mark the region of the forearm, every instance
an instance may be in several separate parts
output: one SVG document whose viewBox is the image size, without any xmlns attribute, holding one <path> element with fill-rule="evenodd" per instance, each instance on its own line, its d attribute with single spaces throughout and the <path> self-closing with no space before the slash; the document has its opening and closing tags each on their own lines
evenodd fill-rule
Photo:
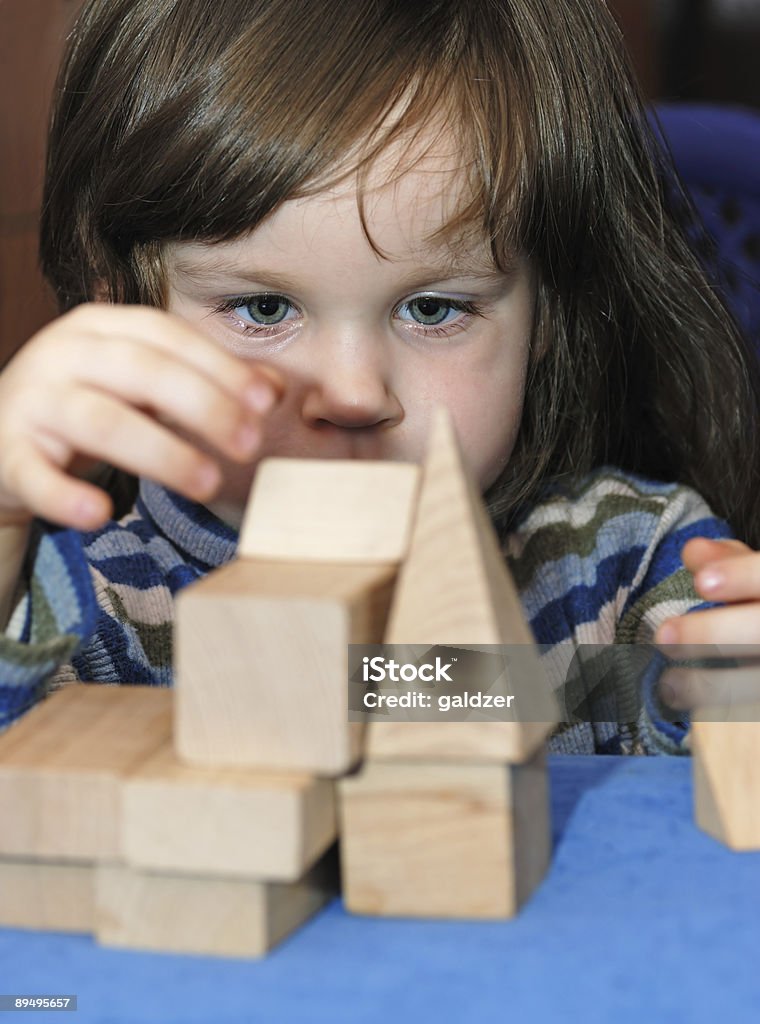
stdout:
<svg viewBox="0 0 760 1024">
<path fill-rule="evenodd" d="M 29 540 L 30 528 L 29 523 L 0 526 L 0 630 L 5 630 L 13 609 L 13 602 L 16 591 L 23 562 Z"/>
</svg>

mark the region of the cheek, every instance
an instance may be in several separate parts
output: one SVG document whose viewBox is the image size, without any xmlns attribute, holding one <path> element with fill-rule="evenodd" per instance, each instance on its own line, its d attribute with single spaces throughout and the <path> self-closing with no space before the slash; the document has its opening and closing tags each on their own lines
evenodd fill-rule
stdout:
<svg viewBox="0 0 760 1024">
<path fill-rule="evenodd" d="M 513 451 L 521 422 L 523 405 L 523 393 L 520 389 L 507 403 L 501 411 L 501 417 L 496 410 L 489 428 L 489 432 L 477 454 L 476 475 L 483 491 L 490 486 L 498 477 L 507 465 Z"/>
<path fill-rule="evenodd" d="M 525 357 L 514 361 L 499 373 L 495 372 L 474 382 L 471 393 L 472 397 L 461 411 L 462 419 L 460 433 L 465 454 L 472 471 L 483 490 L 493 483 L 507 464 L 513 450 L 521 422 L 524 403 L 527 372 L 527 352 Z"/>
</svg>

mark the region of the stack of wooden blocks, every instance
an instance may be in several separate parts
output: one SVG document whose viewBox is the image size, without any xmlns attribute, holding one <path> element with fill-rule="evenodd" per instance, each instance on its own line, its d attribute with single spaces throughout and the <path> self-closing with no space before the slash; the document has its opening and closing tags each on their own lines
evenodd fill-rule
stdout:
<svg viewBox="0 0 760 1024">
<path fill-rule="evenodd" d="M 512 916 L 542 878 L 550 856 L 550 835 L 544 745 L 557 713 L 511 581 L 477 490 L 468 478 L 450 419 L 438 412 L 425 464 L 274 459 L 261 462 L 241 532 L 237 559 L 182 592 L 177 600 L 175 689 L 74 684 L 54 693 L 0 737 L 0 925 L 91 933 L 107 945 L 234 956 L 259 956 L 308 918 L 339 890 L 336 841 L 340 835 L 340 880 L 346 907 L 359 913 L 470 918 Z M 523 700 L 532 707 L 531 721 L 349 723 L 347 711 L 347 645 L 380 642 L 404 644 L 514 645 L 522 661 L 511 680 L 518 717 Z"/>
</svg>

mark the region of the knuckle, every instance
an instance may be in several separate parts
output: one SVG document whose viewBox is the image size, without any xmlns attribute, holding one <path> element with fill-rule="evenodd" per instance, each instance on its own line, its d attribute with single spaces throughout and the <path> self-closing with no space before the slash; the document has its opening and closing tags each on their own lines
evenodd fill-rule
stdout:
<svg viewBox="0 0 760 1024">
<path fill-rule="evenodd" d="M 130 318 L 135 322 L 135 327 L 148 332 L 153 332 L 157 334 L 167 331 L 174 324 L 185 323 L 178 318 L 162 309 L 152 306 L 135 305 L 122 307 Z"/>
<path fill-rule="evenodd" d="M 192 371 L 188 371 L 180 386 L 174 386 L 172 392 L 173 400 L 182 410 L 186 418 L 196 429 L 200 428 L 202 433 L 211 438 L 225 437 L 234 431 L 240 416 L 239 406 L 235 399 L 220 390 L 216 385 Z"/>
<path fill-rule="evenodd" d="M 197 491 L 204 480 L 213 469 L 209 459 L 193 448 L 183 445 L 172 462 L 173 474 L 176 486 L 182 491 Z"/>
<path fill-rule="evenodd" d="M 53 342 L 58 341 L 58 335 L 63 329 L 69 334 L 75 336 L 96 330 L 105 312 L 109 308 L 107 304 L 99 303 L 84 303 L 77 306 L 63 314 L 44 329 L 46 336 Z"/>
<path fill-rule="evenodd" d="M 83 389 L 74 393 L 71 397 L 71 401 L 64 406 L 66 413 L 63 418 L 65 428 L 75 437 L 96 437 L 102 442 L 110 442 L 120 429 L 119 417 L 109 413 L 101 396 L 91 390 Z"/>
<path fill-rule="evenodd" d="M 711 621 L 708 613 L 699 612 L 681 617 L 677 626 L 678 634 L 677 643 L 681 645 L 710 643 Z"/>
</svg>

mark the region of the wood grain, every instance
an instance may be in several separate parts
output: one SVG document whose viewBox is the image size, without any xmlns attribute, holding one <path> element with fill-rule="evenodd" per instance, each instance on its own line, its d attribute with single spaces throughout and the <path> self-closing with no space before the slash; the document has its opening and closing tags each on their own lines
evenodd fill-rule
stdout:
<svg viewBox="0 0 760 1024">
<path fill-rule="evenodd" d="M 172 691 L 150 687 L 73 684 L 53 693 L 0 736 L 0 854 L 21 857 L 45 857 L 59 859 L 93 859 L 118 857 L 120 846 L 121 783 L 125 775 L 171 736 Z"/>
<path fill-rule="evenodd" d="M 514 695 L 515 721 L 450 723 L 388 723 L 373 721 L 368 725 L 367 756 L 374 758 L 440 758 L 518 761 L 527 759 L 540 745 L 558 718 L 558 707 L 542 669 L 535 644 L 493 528 L 479 494 L 467 471 L 450 414 L 440 407 L 434 416 L 408 554 L 401 567 L 391 606 L 384 641 L 390 644 L 451 645 L 455 646 L 510 645 L 509 692 Z"/>
<path fill-rule="evenodd" d="M 334 853 L 328 853 L 303 879 L 292 883 L 265 882 L 223 878 L 173 875 L 144 871 L 114 864 L 98 866 L 96 878 L 97 941 L 102 945 L 168 952 L 250 958 L 262 956 L 331 900 L 337 892 L 337 867 Z"/>
<path fill-rule="evenodd" d="M 760 703 L 722 709 L 714 707 L 704 712 L 706 719 L 701 721 L 696 714 L 691 727 L 693 763 L 695 818 L 700 827 L 735 850 L 760 850 Z"/>
<path fill-rule="evenodd" d="M 133 867 L 184 873 L 225 875 L 292 882 L 300 878 L 337 838 L 337 815 L 334 783 L 297 773 L 276 773 L 251 770 L 189 767 L 180 763 L 168 742 L 126 779 L 124 786 L 122 834 L 124 860 Z"/>
<path fill-rule="evenodd" d="M 420 467 L 408 463 L 375 461 L 268 458 L 259 463 L 240 533 L 238 556 L 299 561 L 378 563 L 400 561 L 406 552 Z"/>
<path fill-rule="evenodd" d="M 93 863 L 75 863 L 2 857 L 0 861 L 0 927 L 90 934 L 95 928 L 95 868 Z"/>
<path fill-rule="evenodd" d="M 312 564 L 238 559 L 181 592 L 176 603 L 176 691 L 175 748 L 182 761 L 194 764 L 300 771 L 327 776 L 340 775 L 356 763 L 362 751 L 363 724 L 347 722 L 348 643 L 378 643 L 382 636 L 396 572 L 394 565 Z"/>
<path fill-rule="evenodd" d="M 550 860 L 550 834 L 547 780 L 542 751 L 525 765 L 365 762 L 360 772 L 339 781 L 342 889 L 347 910 L 361 914 L 428 918 L 511 918 L 541 880 Z"/>
</svg>

